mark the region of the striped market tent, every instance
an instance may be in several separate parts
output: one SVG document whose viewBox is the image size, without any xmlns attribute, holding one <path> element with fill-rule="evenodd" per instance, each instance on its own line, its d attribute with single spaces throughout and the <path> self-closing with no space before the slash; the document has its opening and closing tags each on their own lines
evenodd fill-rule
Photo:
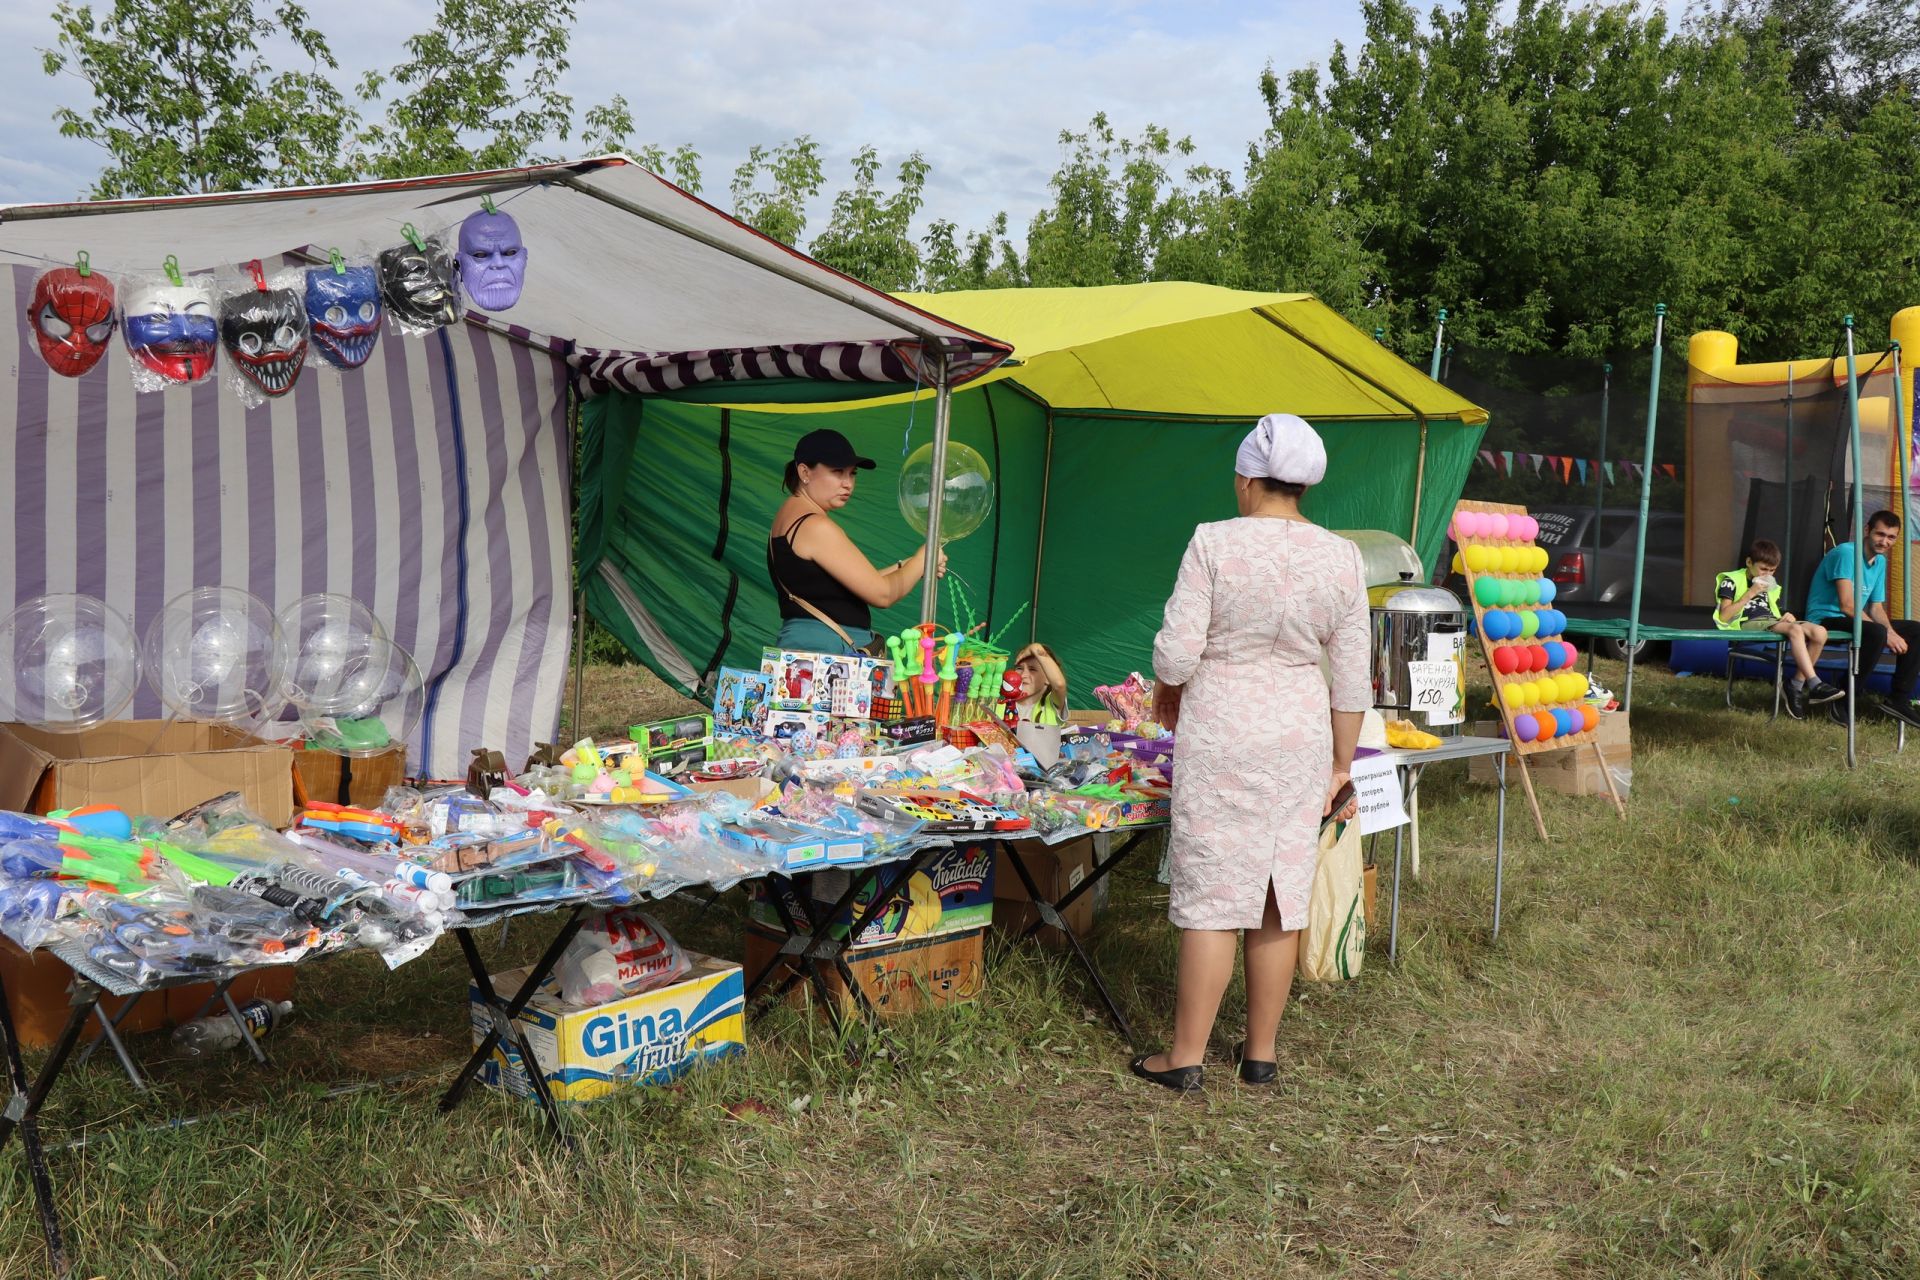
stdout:
<svg viewBox="0 0 1920 1280">
<path fill-rule="evenodd" d="M 143 631 L 167 600 L 198 585 L 244 586 L 276 609 L 309 592 L 336 592 L 363 601 L 417 660 L 426 682 L 426 716 L 409 747 L 409 767 L 438 776 L 462 776 L 473 747 L 499 747 L 515 762 L 557 731 L 573 622 L 571 413 L 575 397 L 609 389 L 658 395 L 843 399 L 865 383 L 881 394 L 918 381 L 928 347 L 938 344 L 957 379 L 989 370 L 1008 348 L 850 280 L 754 232 L 619 156 L 519 170 L 321 189 L 0 209 L 0 283 L 16 322 L 0 424 L 14 448 L 0 470 L 0 510 L 11 513 L 12 553 L 0 556 L 0 601 L 11 607 L 45 592 L 98 595 Z M 448 235 L 484 194 L 517 219 L 528 247 L 527 290 L 506 318 L 469 311 L 464 322 L 419 338 L 387 328 L 369 362 L 346 372 L 312 361 L 288 397 L 249 409 L 216 378 L 160 393 L 137 393 L 118 337 L 102 363 L 78 379 L 52 375 L 23 323 L 34 276 L 86 246 L 94 269 L 113 275 L 154 270 L 171 253 L 189 275 L 255 259 L 301 266 L 325 263 L 332 248 L 360 257 L 401 242 L 403 224 Z M 161 715 L 155 695 L 142 688 L 132 715 Z"/>
</svg>

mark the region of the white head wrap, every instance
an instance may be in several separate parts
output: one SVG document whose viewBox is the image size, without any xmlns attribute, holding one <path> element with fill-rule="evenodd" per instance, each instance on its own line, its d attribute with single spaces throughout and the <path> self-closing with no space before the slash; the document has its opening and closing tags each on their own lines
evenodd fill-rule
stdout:
<svg viewBox="0 0 1920 1280">
<path fill-rule="evenodd" d="M 1280 413 L 1264 416 L 1240 444 L 1234 468 L 1237 474 L 1252 478 L 1267 478 L 1283 483 L 1310 485 L 1319 483 L 1324 477 L 1327 465 L 1325 448 L 1319 436 L 1305 420 L 1293 414 Z"/>
</svg>

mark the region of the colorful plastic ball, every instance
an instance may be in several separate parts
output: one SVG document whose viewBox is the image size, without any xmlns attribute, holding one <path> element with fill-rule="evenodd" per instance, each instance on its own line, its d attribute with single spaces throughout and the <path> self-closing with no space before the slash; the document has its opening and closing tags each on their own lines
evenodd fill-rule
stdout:
<svg viewBox="0 0 1920 1280">
<path fill-rule="evenodd" d="M 1536 740 L 1543 741 L 1551 739 L 1557 731 L 1557 723 L 1550 715 L 1542 713 L 1535 716 L 1537 727 Z"/>
<path fill-rule="evenodd" d="M 1560 733 L 1567 735 L 1577 734 L 1583 731 L 1583 720 L 1576 711 L 1570 708 L 1562 708 L 1555 711 L 1556 719 L 1561 724 Z"/>
<path fill-rule="evenodd" d="M 1463 574 L 1465 571 L 1461 553 L 1456 551 L 1451 558 L 1450 569 L 1453 574 Z"/>
<path fill-rule="evenodd" d="M 1487 573 L 1488 559 L 1488 548 L 1476 545 L 1470 545 L 1463 550 L 1462 557 L 1467 567 L 1477 574 Z"/>
<path fill-rule="evenodd" d="M 1557 595 L 1557 585 L 1552 579 L 1543 577 L 1538 580 L 1539 598 L 1542 604 L 1551 604 Z"/>
<path fill-rule="evenodd" d="M 1518 684 L 1506 684 L 1501 690 L 1500 696 L 1503 704 L 1509 711 L 1515 711 L 1523 708 L 1527 705 L 1523 690 L 1525 686 Z"/>
<path fill-rule="evenodd" d="M 1578 699 L 1586 697 L 1591 687 L 1588 677 L 1577 672 L 1570 674 L 1574 684 L 1575 692 L 1573 696 Z"/>
<path fill-rule="evenodd" d="M 1541 672 L 1547 670 L 1547 654 L 1541 646 L 1532 646 L 1527 650 L 1527 654 L 1530 671 Z"/>
<path fill-rule="evenodd" d="M 1495 670 L 1501 674 L 1512 674 L 1516 669 L 1519 656 L 1519 652 L 1512 646 L 1501 645 L 1492 650 L 1492 659 Z"/>
<path fill-rule="evenodd" d="M 1513 736 L 1522 742 L 1534 741 L 1538 734 L 1538 724 L 1536 719 L 1533 715 L 1524 713 L 1514 716 L 1513 721 Z"/>
<path fill-rule="evenodd" d="M 1501 513 L 1490 513 L 1483 517 L 1485 521 L 1486 536 L 1498 539 L 1503 539 L 1509 536 L 1508 520 L 1507 516 Z"/>
<path fill-rule="evenodd" d="M 1464 535 L 1470 539 L 1484 537 L 1486 532 L 1484 519 L 1481 513 L 1468 511 L 1460 513 L 1457 517 Z"/>
<path fill-rule="evenodd" d="M 1538 580 L 1528 580 L 1519 584 L 1524 603 L 1533 604 L 1541 603 L 1540 595 L 1538 587 Z"/>
<path fill-rule="evenodd" d="M 1530 611 L 1519 614 L 1520 636 L 1526 638 L 1533 638 L 1539 633 L 1539 617 L 1537 612 Z"/>
<path fill-rule="evenodd" d="M 1508 632 L 1505 613 L 1496 610 L 1487 612 L 1483 621 L 1483 628 L 1488 639 L 1494 641 L 1501 641 L 1513 638 Z"/>
<path fill-rule="evenodd" d="M 1584 696 L 1584 679 L 1575 673 L 1569 672 L 1564 672 L 1557 677 L 1562 693 L 1562 701 L 1572 702 Z"/>
<path fill-rule="evenodd" d="M 1512 548 L 1501 547 L 1493 549 L 1495 562 L 1493 571 L 1504 574 L 1510 574 L 1514 572 L 1514 557 Z"/>
<path fill-rule="evenodd" d="M 1530 516 L 1523 515 L 1509 518 L 1509 532 L 1511 536 L 1529 542 L 1536 540 L 1539 533 L 1539 525 L 1538 520 Z"/>
<path fill-rule="evenodd" d="M 1599 724 L 1600 716 L 1599 710 L 1591 705 L 1582 705 L 1578 710 L 1583 722 L 1583 731 L 1590 732 L 1594 731 Z"/>
<path fill-rule="evenodd" d="M 1475 599 L 1483 608 L 1490 608 L 1502 602 L 1500 598 L 1503 593 L 1498 589 L 1503 585 L 1496 580 L 1487 578 L 1481 578 L 1476 581 L 1474 588 Z"/>
</svg>

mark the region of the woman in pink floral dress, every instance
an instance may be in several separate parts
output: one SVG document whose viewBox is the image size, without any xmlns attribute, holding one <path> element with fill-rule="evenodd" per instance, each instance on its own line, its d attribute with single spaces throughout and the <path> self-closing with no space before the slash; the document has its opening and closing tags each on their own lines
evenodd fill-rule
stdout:
<svg viewBox="0 0 1920 1280">
<path fill-rule="evenodd" d="M 1134 1074 L 1181 1091 L 1199 1087 L 1205 1048 L 1232 970 L 1238 933 L 1244 932 L 1248 1027 L 1239 1049 L 1241 1078 L 1253 1084 L 1273 1081 L 1277 1030 L 1291 984 L 1317 858 L 1319 824 L 1350 770 L 1362 717 L 1370 702 L 1368 608 L 1358 547 L 1308 522 L 1299 512 L 1301 494 L 1326 473 L 1325 448 L 1309 424 L 1292 414 L 1264 417 L 1238 450 L 1235 484 L 1240 518 L 1198 526 L 1185 553 L 1154 649 L 1157 718 L 1179 729 L 1171 837 L 1171 922 L 1181 929 L 1174 1040 L 1168 1052 L 1133 1059 Z"/>
</svg>

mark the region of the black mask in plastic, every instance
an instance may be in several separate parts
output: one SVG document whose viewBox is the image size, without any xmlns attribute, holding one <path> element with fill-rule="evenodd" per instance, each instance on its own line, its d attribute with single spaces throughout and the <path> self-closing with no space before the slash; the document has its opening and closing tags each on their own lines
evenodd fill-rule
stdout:
<svg viewBox="0 0 1920 1280">
<path fill-rule="evenodd" d="M 460 301 L 455 260 L 438 238 L 427 238 L 422 248 L 407 244 L 381 252 L 376 259 L 380 285 L 388 310 L 403 327 L 430 329 L 446 326 L 457 320 Z"/>
<path fill-rule="evenodd" d="M 253 289 L 221 298 L 219 312 L 221 340 L 236 370 L 268 397 L 280 397 L 292 388 L 302 368 L 308 348 L 308 331 L 302 296 L 292 289 Z"/>
</svg>

